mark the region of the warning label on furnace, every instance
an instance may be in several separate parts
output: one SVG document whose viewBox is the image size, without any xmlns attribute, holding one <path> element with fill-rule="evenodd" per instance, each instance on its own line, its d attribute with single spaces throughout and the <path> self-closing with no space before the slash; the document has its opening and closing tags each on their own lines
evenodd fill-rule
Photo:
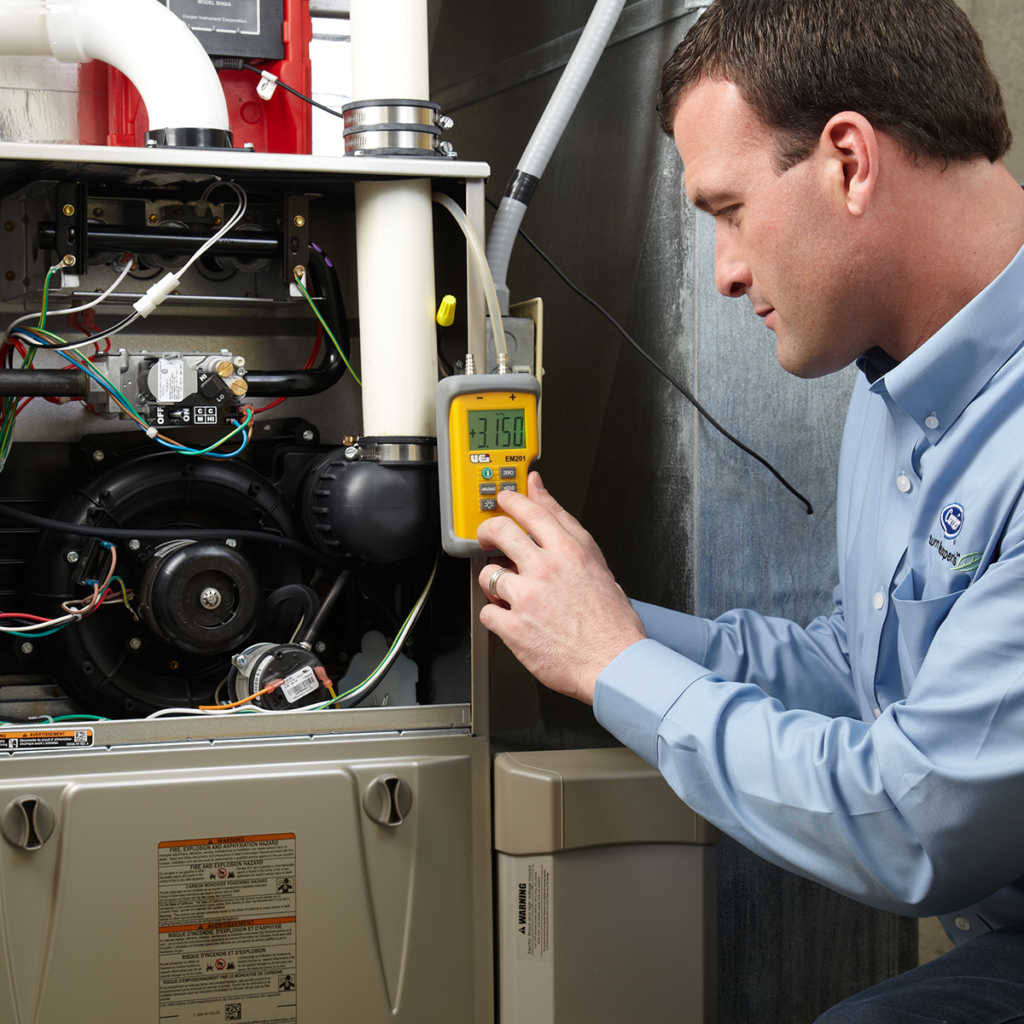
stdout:
<svg viewBox="0 0 1024 1024">
<path fill-rule="evenodd" d="M 0 750 L 14 751 L 23 750 L 44 750 L 81 747 L 92 747 L 94 738 L 92 728 L 75 728 L 71 729 L 24 730 L 0 731 Z"/>
<path fill-rule="evenodd" d="M 291 1024 L 297 1020 L 296 916 L 296 858 L 294 833 L 162 842 L 159 846 L 159 934 L 160 1020 L 181 1023 L 197 1021 L 235 1021 L 247 1024 Z"/>
<path fill-rule="evenodd" d="M 552 941 L 552 857 L 541 856 L 536 858 L 517 858 L 515 881 L 517 913 L 514 919 L 516 932 L 515 943 L 517 959 L 539 962 L 549 962 L 553 960 Z"/>
</svg>

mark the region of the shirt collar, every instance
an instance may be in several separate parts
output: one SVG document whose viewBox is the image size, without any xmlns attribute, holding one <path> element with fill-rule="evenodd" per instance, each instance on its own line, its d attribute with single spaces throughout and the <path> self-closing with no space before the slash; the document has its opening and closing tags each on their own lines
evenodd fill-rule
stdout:
<svg viewBox="0 0 1024 1024">
<path fill-rule="evenodd" d="M 1024 340 L 1024 251 L 1023 247 L 1010 263 L 989 285 L 914 352 L 898 364 L 878 349 L 872 349 L 857 361 L 875 393 L 886 392 L 918 425 L 934 445 Z"/>
</svg>

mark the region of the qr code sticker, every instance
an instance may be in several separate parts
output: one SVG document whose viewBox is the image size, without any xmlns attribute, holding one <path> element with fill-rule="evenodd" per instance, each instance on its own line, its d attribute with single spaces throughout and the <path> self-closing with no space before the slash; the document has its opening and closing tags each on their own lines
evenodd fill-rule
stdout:
<svg viewBox="0 0 1024 1024">
<path fill-rule="evenodd" d="M 231 1004 L 225 1004 L 225 1021 L 242 1021 L 242 1012 L 241 1003 L 233 1003 Z"/>
<path fill-rule="evenodd" d="M 89 734 L 87 730 L 82 729 L 74 730 L 74 745 L 88 745 L 89 741 Z"/>
</svg>

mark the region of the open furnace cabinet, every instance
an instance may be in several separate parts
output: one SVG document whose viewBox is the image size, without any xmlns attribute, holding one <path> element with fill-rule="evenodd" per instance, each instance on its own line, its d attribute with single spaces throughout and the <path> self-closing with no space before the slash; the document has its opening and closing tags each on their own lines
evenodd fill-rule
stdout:
<svg viewBox="0 0 1024 1024">
<path fill-rule="evenodd" d="M 486 649 L 469 562 L 441 558 L 432 594 L 395 667 L 361 706 L 344 709 L 146 719 L 154 708 L 211 703 L 235 653 L 258 640 L 288 641 L 293 623 L 282 611 L 225 654 L 191 650 L 169 594 L 164 614 L 140 612 L 141 591 L 163 585 L 145 570 L 158 557 L 172 591 L 174 554 L 148 539 L 118 545 L 119 574 L 134 597 L 50 636 L 0 638 L 2 719 L 85 710 L 110 719 L 0 732 L 0 816 L 26 849 L 0 841 L 0 1020 L 14 1024 L 219 1020 L 255 1022 L 487 1022 L 494 1013 Z M 215 177 L 236 181 L 246 191 L 250 214 L 235 233 L 253 243 L 209 251 L 154 314 L 110 340 L 132 357 L 103 363 L 128 394 L 167 422 L 194 423 L 174 435 L 200 447 L 225 433 L 211 396 L 242 379 L 256 408 L 307 363 L 318 323 L 286 275 L 314 242 L 336 270 L 348 317 L 356 322 L 354 181 L 423 176 L 462 205 L 482 235 L 484 165 L 436 159 L 333 159 L 243 152 L 5 144 L 0 145 L 0 286 L 6 319 L 39 311 L 46 268 L 77 246 L 89 272 L 53 285 L 51 307 L 94 296 L 115 280 L 111 251 L 135 251 L 138 266 L 94 313 L 106 328 L 222 219 L 236 202 L 227 186 L 199 198 Z M 330 388 L 259 415 L 244 454 L 218 462 L 166 452 L 134 424 L 112 416 L 100 394 L 56 404 L 38 397 L 23 410 L 0 482 L 0 501 L 42 516 L 159 529 L 176 525 L 274 532 L 311 545 L 302 504 L 311 466 L 361 433 L 359 392 L 347 372 Z M 395 562 L 357 565 L 314 650 L 338 689 L 375 665 L 425 584 L 434 550 Z M 101 549 L 79 536 L 0 521 L 0 576 L 6 609 L 51 615 L 54 598 L 73 594 Z M 442 210 L 434 215 L 437 292 L 459 296 L 460 319 L 440 341 L 443 361 L 484 343 L 484 305 L 457 227 Z M 243 539 L 232 545 L 263 594 L 297 583 L 322 592 L 336 574 L 295 550 Z M 68 317 L 51 311 L 47 326 L 70 335 Z M 60 367 L 57 355 L 42 353 L 36 367 Z M 180 378 L 159 395 L 163 371 Z M 250 589 L 243 572 L 237 601 Z"/>
</svg>

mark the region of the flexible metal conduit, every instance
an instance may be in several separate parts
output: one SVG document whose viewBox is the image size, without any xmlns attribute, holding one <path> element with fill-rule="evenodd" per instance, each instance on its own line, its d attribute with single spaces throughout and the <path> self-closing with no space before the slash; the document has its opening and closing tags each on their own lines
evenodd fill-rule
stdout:
<svg viewBox="0 0 1024 1024">
<path fill-rule="evenodd" d="M 509 293 L 506 281 L 511 252 L 528 204 L 555 148 L 592 74 L 623 8 L 626 0 L 598 0 L 571 57 L 507 187 L 491 229 L 487 247 L 487 255 L 503 315 L 508 313 Z"/>
</svg>

